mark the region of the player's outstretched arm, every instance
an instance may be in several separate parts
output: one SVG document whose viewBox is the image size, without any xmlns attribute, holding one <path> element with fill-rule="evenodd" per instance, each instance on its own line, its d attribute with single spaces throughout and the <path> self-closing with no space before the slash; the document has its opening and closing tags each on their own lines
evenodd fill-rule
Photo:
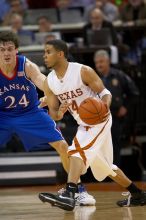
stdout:
<svg viewBox="0 0 146 220">
<path fill-rule="evenodd" d="M 26 62 L 25 67 L 25 71 L 27 76 L 39 89 L 43 91 L 44 90 L 43 86 L 44 88 L 44 82 L 46 78 L 46 76 L 40 72 L 40 70 L 38 66 L 34 63 L 27 59 Z"/>
</svg>

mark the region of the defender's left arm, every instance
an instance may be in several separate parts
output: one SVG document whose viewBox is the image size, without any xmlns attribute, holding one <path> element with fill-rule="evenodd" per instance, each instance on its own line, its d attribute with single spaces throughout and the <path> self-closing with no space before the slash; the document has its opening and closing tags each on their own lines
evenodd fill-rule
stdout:
<svg viewBox="0 0 146 220">
<path fill-rule="evenodd" d="M 46 76 L 40 72 L 40 70 L 38 66 L 34 63 L 27 59 L 25 65 L 25 71 L 27 76 L 40 90 L 44 91 L 44 82 L 46 78 Z"/>
</svg>

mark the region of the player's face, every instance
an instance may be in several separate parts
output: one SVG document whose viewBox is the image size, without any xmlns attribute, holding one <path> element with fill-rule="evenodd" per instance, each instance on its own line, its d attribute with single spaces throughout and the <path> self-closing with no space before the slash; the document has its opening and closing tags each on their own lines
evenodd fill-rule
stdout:
<svg viewBox="0 0 146 220">
<path fill-rule="evenodd" d="M 104 73 L 102 74 L 106 73 L 109 68 L 110 65 L 109 60 L 108 58 L 104 57 L 97 57 L 96 59 L 95 57 L 94 63 L 95 61 L 95 66 L 98 72 L 99 71 L 100 73 Z"/>
<path fill-rule="evenodd" d="M 2 42 L 4 43 L 0 43 L 0 64 L 4 65 L 11 64 L 14 62 L 15 62 L 16 58 L 16 55 L 18 51 L 15 47 L 14 43 L 12 42 Z"/>
<path fill-rule="evenodd" d="M 53 68 L 58 64 L 60 55 L 60 51 L 56 51 L 54 47 L 51 45 L 46 44 L 45 46 L 44 59 L 45 63 L 48 68 Z"/>
</svg>

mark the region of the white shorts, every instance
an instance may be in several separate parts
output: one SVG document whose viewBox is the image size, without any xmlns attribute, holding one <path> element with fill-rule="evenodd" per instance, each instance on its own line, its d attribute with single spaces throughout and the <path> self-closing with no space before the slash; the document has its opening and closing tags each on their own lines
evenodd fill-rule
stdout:
<svg viewBox="0 0 146 220">
<path fill-rule="evenodd" d="M 81 158 L 84 162 L 86 166 L 86 170 L 84 173 L 86 172 L 89 165 L 91 169 L 94 176 L 98 181 L 102 181 L 104 179 L 109 175 L 116 176 L 116 173 L 113 171 L 118 169 L 116 165 L 113 165 L 113 146 L 112 142 L 111 133 L 112 117 L 110 116 L 107 121 L 92 127 L 88 129 L 87 128 L 83 126 L 79 126 L 78 129 L 76 136 L 73 141 L 72 145 L 69 148 L 68 152 L 69 156 L 72 156 Z"/>
</svg>

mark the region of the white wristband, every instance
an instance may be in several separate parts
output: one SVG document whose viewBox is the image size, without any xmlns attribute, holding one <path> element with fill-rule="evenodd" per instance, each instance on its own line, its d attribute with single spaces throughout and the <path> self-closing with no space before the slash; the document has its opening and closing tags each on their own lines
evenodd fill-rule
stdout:
<svg viewBox="0 0 146 220">
<path fill-rule="evenodd" d="M 102 99 L 103 96 L 107 95 L 111 95 L 111 92 L 107 89 L 106 88 L 104 89 L 99 93 L 99 97 Z"/>
</svg>

